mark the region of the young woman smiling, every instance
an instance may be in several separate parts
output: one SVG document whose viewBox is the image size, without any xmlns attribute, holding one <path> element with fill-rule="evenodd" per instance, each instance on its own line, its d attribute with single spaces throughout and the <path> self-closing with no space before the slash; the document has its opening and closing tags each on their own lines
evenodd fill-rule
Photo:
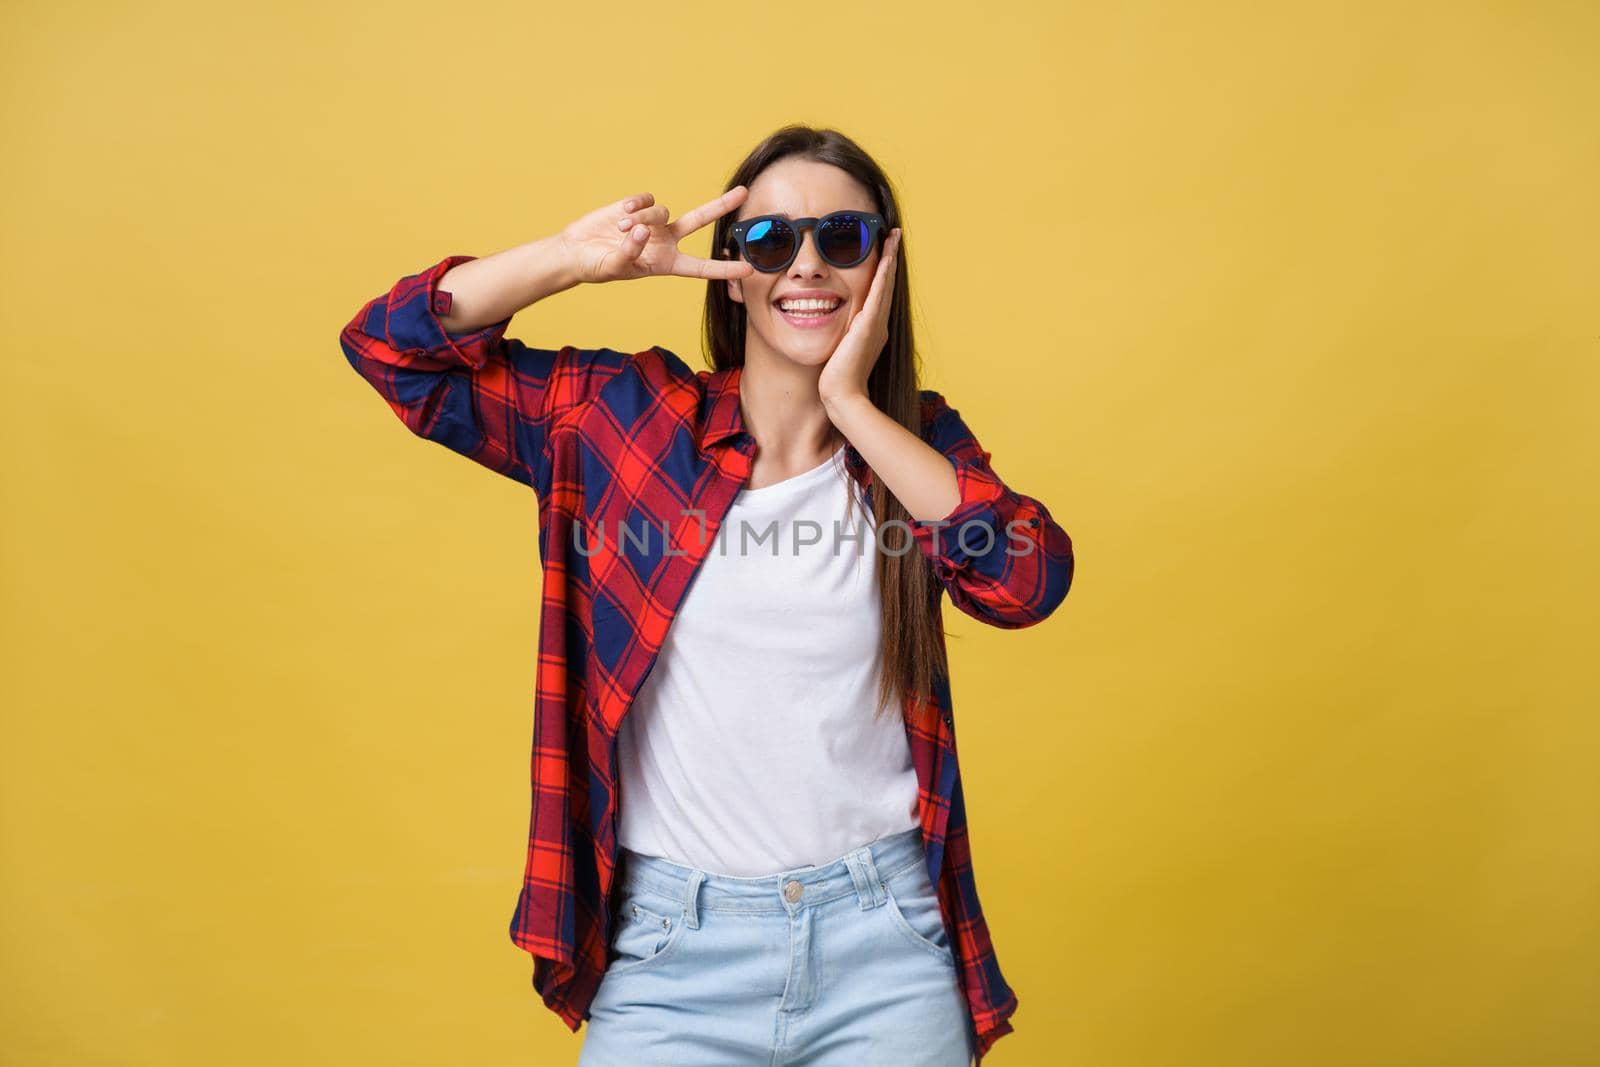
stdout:
<svg viewBox="0 0 1600 1067">
<path fill-rule="evenodd" d="M 791 125 L 766 138 L 737 168 L 722 195 L 676 218 L 645 191 L 593 210 L 555 235 L 485 257 L 449 256 L 367 303 L 340 334 L 346 357 L 412 430 L 536 491 L 543 578 L 528 858 L 510 936 L 534 957 L 533 985 L 572 1030 L 589 1023 L 579 1065 L 851 1064 L 966 1065 L 1009 1031 L 1017 1002 L 998 965 L 978 898 L 956 747 L 940 599 L 993 626 L 1016 629 L 1045 619 L 1068 593 L 1075 564 L 1070 540 L 1042 503 L 1009 487 L 955 409 L 918 382 L 898 205 L 883 170 L 840 132 Z M 504 335 L 512 314 L 572 286 L 660 276 L 706 279 L 705 338 L 712 367 L 696 372 L 670 351 L 530 347 Z M 690 257 L 677 246 L 709 223 L 715 258 Z"/>
</svg>

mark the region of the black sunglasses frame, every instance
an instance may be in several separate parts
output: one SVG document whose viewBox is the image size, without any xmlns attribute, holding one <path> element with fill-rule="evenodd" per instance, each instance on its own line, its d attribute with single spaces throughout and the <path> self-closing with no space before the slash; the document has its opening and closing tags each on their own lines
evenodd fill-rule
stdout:
<svg viewBox="0 0 1600 1067">
<path fill-rule="evenodd" d="M 740 220 L 733 223 L 730 229 L 729 244 L 758 271 L 765 273 L 776 273 L 786 270 L 798 256 L 807 229 L 813 230 L 813 241 L 821 258 L 835 267 L 843 269 L 856 266 L 867 258 L 887 230 L 885 219 L 876 213 L 853 210 L 842 210 L 820 217 L 790 219 L 780 215 L 762 215 Z M 861 255 L 850 262 L 839 262 L 828 256 L 821 243 L 816 241 L 816 231 L 821 225 L 840 217 L 867 222 L 869 229 L 868 240 Z M 782 223 L 793 232 L 795 239 L 790 253 L 782 264 L 771 267 L 763 267 L 755 263 L 750 257 L 747 245 L 747 236 L 751 226 L 764 221 Z"/>
</svg>

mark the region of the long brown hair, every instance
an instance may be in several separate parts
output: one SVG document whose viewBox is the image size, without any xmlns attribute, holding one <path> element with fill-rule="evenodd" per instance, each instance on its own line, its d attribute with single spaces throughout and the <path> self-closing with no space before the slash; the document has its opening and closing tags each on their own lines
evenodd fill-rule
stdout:
<svg viewBox="0 0 1600 1067">
<path fill-rule="evenodd" d="M 904 694 L 932 695 L 934 675 L 947 672 L 939 599 L 941 589 L 924 554 L 909 541 L 910 515 L 879 478 L 873 477 L 870 491 L 872 512 L 879 526 L 899 519 L 898 537 L 885 530 L 881 543 L 873 537 L 871 550 L 877 552 L 882 616 L 882 668 L 879 687 L 881 714 L 902 706 L 897 698 Z M 891 184 L 881 167 L 855 142 L 838 131 L 795 124 L 777 130 L 753 149 L 734 171 L 723 191 L 750 185 L 768 166 L 790 156 L 830 164 L 843 170 L 871 192 L 888 229 L 901 226 L 901 214 Z M 868 391 L 873 404 L 912 432 L 921 435 L 919 368 L 914 342 L 909 299 L 909 273 L 903 230 L 889 317 L 888 342 L 869 376 Z M 743 365 L 746 333 L 746 307 L 728 296 L 726 280 L 709 282 L 704 314 L 704 343 L 713 369 L 720 370 Z M 738 212 L 731 212 L 715 220 L 711 250 L 717 258 L 732 258 L 730 230 Z M 891 552 L 877 551 L 880 543 Z"/>
</svg>

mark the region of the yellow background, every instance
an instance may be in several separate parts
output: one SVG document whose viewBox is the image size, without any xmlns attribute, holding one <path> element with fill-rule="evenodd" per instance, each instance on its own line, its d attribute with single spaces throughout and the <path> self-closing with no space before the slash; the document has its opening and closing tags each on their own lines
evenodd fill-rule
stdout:
<svg viewBox="0 0 1600 1067">
<path fill-rule="evenodd" d="M 977 873 L 1001 963 L 1022 1004 L 989 1063 L 1135 1067 L 1576 1065 L 1600 1059 L 1600 748 L 1595 660 L 1600 9 L 1585 3 L 896 5 L 813 8 L 712 4 L 28 4 L 9 6 L 3 72 L 3 729 L 0 768 L 0 1059 L 14 1065 L 551 1064 L 575 1062 L 581 1041 L 540 1004 L 506 931 L 522 874 L 539 574 L 533 494 L 407 432 L 343 358 L 336 335 L 364 301 L 449 253 L 484 254 L 545 235 L 597 205 L 648 189 L 677 213 L 712 198 L 751 145 L 788 120 L 841 127 L 879 157 L 899 186 L 926 378 L 962 411 L 1011 485 L 1044 500 L 1076 542 L 1079 578 L 1058 615 L 1030 631 L 990 631 L 947 608 Z M 701 282 L 659 279 L 570 291 L 517 317 L 511 332 L 531 343 L 669 347 L 698 367 Z"/>
</svg>

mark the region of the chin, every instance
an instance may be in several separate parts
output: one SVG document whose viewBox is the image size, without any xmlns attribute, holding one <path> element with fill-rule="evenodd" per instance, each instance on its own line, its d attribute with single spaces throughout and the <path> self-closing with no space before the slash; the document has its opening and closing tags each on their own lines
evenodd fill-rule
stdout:
<svg viewBox="0 0 1600 1067">
<path fill-rule="evenodd" d="M 819 366 L 826 363 L 836 349 L 841 335 L 831 331 L 815 331 L 812 336 L 795 336 L 798 331 L 790 330 L 780 324 L 776 337 L 768 336 L 767 341 L 770 349 L 797 364 L 808 366 Z"/>
<path fill-rule="evenodd" d="M 778 349 L 789 361 L 797 365 L 808 367 L 820 367 L 826 364 L 831 356 L 835 346 L 830 346 L 825 349 L 820 348 L 809 351 L 797 351 L 786 349 Z"/>
</svg>

